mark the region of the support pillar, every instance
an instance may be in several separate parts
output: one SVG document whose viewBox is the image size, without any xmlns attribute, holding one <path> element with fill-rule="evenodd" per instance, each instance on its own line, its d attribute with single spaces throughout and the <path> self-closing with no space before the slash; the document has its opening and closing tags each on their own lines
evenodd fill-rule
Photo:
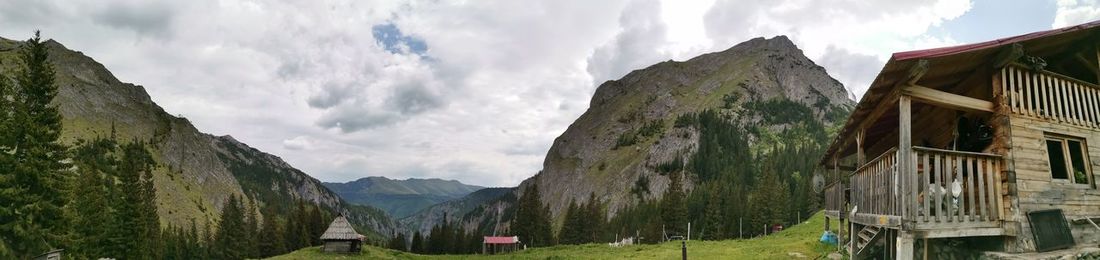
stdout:
<svg viewBox="0 0 1100 260">
<path fill-rule="evenodd" d="M 912 233 L 904 231 L 897 231 L 896 251 L 895 259 L 900 260 L 910 260 L 914 259 L 914 237 Z"/>
<path fill-rule="evenodd" d="M 900 200 L 897 206 L 901 207 L 897 209 L 904 220 L 911 220 L 910 208 L 915 203 L 915 199 L 911 201 L 908 195 L 915 194 L 915 185 L 907 185 L 910 180 L 914 178 L 914 171 L 912 155 L 912 138 L 911 115 L 911 98 L 907 95 L 901 95 L 898 100 L 899 110 L 899 139 L 897 155 L 897 168 L 898 174 L 896 175 L 894 191 L 901 194 L 896 194 Z M 903 189 L 898 189 L 899 184 Z"/>
</svg>

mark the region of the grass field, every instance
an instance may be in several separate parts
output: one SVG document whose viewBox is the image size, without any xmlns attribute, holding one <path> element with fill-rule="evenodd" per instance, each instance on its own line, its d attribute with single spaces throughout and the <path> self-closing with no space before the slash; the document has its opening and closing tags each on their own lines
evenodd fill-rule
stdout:
<svg viewBox="0 0 1100 260">
<path fill-rule="evenodd" d="M 679 241 L 651 245 L 638 245 L 614 248 L 604 244 L 569 245 L 530 249 L 513 253 L 489 256 L 475 255 L 421 255 L 374 247 L 365 247 L 363 253 L 358 255 L 344 255 L 324 254 L 319 251 L 319 247 L 307 248 L 271 259 L 678 259 L 681 253 Z M 688 242 L 688 257 L 692 259 L 795 259 L 800 255 L 810 259 L 821 259 L 830 252 L 835 251 L 835 247 L 828 247 L 818 241 L 822 232 L 823 216 L 820 212 L 807 221 L 783 231 L 769 236 L 752 239 L 716 241 L 699 241 L 693 240 Z"/>
</svg>

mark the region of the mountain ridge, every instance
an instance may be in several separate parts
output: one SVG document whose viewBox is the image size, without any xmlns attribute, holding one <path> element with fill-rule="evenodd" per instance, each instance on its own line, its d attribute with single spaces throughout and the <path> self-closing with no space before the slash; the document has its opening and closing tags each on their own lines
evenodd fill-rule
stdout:
<svg viewBox="0 0 1100 260">
<path fill-rule="evenodd" d="M 436 204 L 458 199 L 485 187 L 464 184 L 456 180 L 446 180 L 435 178 L 422 179 L 414 178 L 409 178 L 402 180 L 392 179 L 382 176 L 371 176 L 344 183 L 324 182 L 325 186 L 349 202 L 357 204 L 377 207 L 398 218 L 403 218 Z"/>
<path fill-rule="evenodd" d="M 120 81 L 103 65 L 80 52 L 71 50 L 55 40 L 46 40 L 49 51 L 48 61 L 54 65 L 58 94 L 50 104 L 57 106 L 62 117 L 61 142 L 72 145 L 78 141 L 114 136 L 121 140 L 139 140 L 148 144 L 148 148 L 156 164 L 153 171 L 153 181 L 157 196 L 155 201 L 162 226 L 185 227 L 193 222 L 200 226 L 210 224 L 215 225 L 228 196 L 238 196 L 249 205 L 271 209 L 258 212 L 263 218 L 266 211 L 281 215 L 286 214 L 298 199 L 343 214 L 359 214 L 371 210 L 349 210 L 345 202 L 322 185 L 318 180 L 291 166 L 277 156 L 260 151 L 227 135 L 216 136 L 201 132 L 186 118 L 171 115 L 154 102 L 143 86 Z M 354 215 L 358 226 L 372 228 L 365 233 L 385 236 L 392 232 L 395 223 L 386 216 L 371 212 L 372 216 Z M 16 65 L 15 51 L 23 42 L 0 38 L 0 69 L 11 71 Z"/>
</svg>

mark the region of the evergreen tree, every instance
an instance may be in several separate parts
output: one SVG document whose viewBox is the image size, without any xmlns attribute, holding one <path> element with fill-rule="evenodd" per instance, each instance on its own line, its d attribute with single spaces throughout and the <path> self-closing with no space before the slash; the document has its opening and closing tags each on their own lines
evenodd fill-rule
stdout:
<svg viewBox="0 0 1100 260">
<path fill-rule="evenodd" d="M 231 195 L 223 207 L 218 229 L 215 236 L 215 241 L 213 245 L 215 254 L 214 256 L 220 259 L 243 259 L 245 255 L 244 249 L 246 245 L 246 230 L 243 213 L 243 207 L 235 195 Z"/>
<path fill-rule="evenodd" d="M 257 215 L 257 210 L 254 203 L 255 199 L 252 199 L 253 203 L 247 208 L 245 215 L 245 238 L 246 238 L 244 250 L 246 258 L 255 258 L 259 257 L 259 240 L 266 239 L 271 239 L 269 238 L 261 238 L 257 236 L 260 234 L 259 225 L 259 218 Z"/>
<path fill-rule="evenodd" d="M 553 235 L 550 229 L 549 209 L 542 203 L 537 183 L 533 182 L 519 199 L 515 217 L 512 223 L 514 232 L 518 237 L 528 245 L 535 247 L 553 245 Z"/>
<path fill-rule="evenodd" d="M 414 253 L 420 254 L 425 253 L 424 246 L 425 248 L 424 241 L 423 236 L 422 236 L 420 231 L 416 231 L 411 241 L 410 246 L 410 251 Z"/>
<path fill-rule="evenodd" d="M 703 234 L 702 238 L 708 240 L 719 240 L 724 239 L 723 220 L 721 209 L 721 205 L 723 200 L 720 196 L 720 192 L 716 189 L 711 192 L 710 197 L 706 203 L 705 214 L 704 212 L 705 221 L 703 227 Z"/>
<path fill-rule="evenodd" d="M 582 242 L 585 243 L 599 242 L 602 231 L 602 227 L 606 225 L 606 215 L 603 210 L 603 206 L 597 198 L 594 193 L 590 193 L 589 199 L 584 208 L 585 212 L 583 221 L 584 225 L 584 236 Z"/>
<path fill-rule="evenodd" d="M 104 139 L 97 139 L 92 141 L 80 141 L 72 153 L 74 157 L 74 163 L 77 170 L 69 185 L 72 199 L 66 208 L 68 218 L 72 225 L 71 234 L 73 238 L 72 245 L 66 252 L 78 258 L 96 258 L 109 256 L 107 251 L 109 243 L 109 228 L 115 220 L 108 197 L 114 182 L 104 177 L 113 175 L 114 166 L 117 162 L 110 154 L 114 147 L 113 141 Z"/>
<path fill-rule="evenodd" d="M 279 224 L 276 220 L 274 212 L 271 212 L 264 214 L 266 216 L 263 222 L 263 227 L 259 233 L 258 249 L 260 257 L 268 257 L 282 254 L 287 251 L 285 247 L 284 229 Z"/>
<path fill-rule="evenodd" d="M 5 81 L 1 99 L 10 99 L 4 101 L 4 135 L 0 140 L 1 168 L 6 169 L 0 173 L 0 222 L 0 244 L 0 256 L 8 255 L 18 258 L 29 258 L 53 248 L 62 247 L 67 229 L 62 208 L 67 198 L 64 194 L 66 165 L 62 161 L 66 156 L 66 148 L 59 140 L 61 129 L 61 116 L 55 106 L 49 105 L 57 93 L 53 66 L 49 63 L 47 43 L 41 41 L 40 34 L 36 31 L 34 37 L 26 41 L 18 54 L 20 60 L 19 69 L 15 76 L 17 87 L 12 89 L 7 83 L 6 77 L 0 77 L 0 81 Z"/>
<path fill-rule="evenodd" d="M 407 245 L 406 240 L 407 242 L 407 237 L 402 233 L 394 231 L 392 237 L 387 245 L 387 248 L 403 251 L 408 251 Z"/>
<path fill-rule="evenodd" d="M 310 246 L 320 245 L 321 243 L 320 237 L 324 232 L 327 227 L 326 223 L 327 223 L 322 215 L 322 211 L 320 207 L 316 205 L 309 207 L 311 209 L 307 217 L 307 223 L 309 231 L 308 234 L 308 241 L 310 241 Z"/>
<path fill-rule="evenodd" d="M 682 187 L 681 173 L 677 172 L 669 175 L 670 181 L 670 185 L 662 199 L 661 206 L 661 218 L 666 232 L 669 236 L 676 235 L 686 235 L 687 215 L 684 199 L 684 194 Z"/>
<path fill-rule="evenodd" d="M 583 217 L 579 211 L 578 207 L 575 200 L 570 200 L 570 203 L 565 213 L 565 219 L 558 236 L 560 244 L 567 244 L 571 245 L 576 244 L 580 244 L 583 236 Z"/>
</svg>

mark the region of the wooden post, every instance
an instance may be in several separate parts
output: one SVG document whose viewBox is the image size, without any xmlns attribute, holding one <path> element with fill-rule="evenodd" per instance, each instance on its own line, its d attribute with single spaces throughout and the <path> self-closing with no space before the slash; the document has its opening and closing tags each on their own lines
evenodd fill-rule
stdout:
<svg viewBox="0 0 1100 260">
<path fill-rule="evenodd" d="M 914 257 L 914 237 L 912 233 L 903 231 L 901 232 L 897 232 L 896 249 L 896 254 L 894 259 L 901 260 L 912 260 Z"/>
<path fill-rule="evenodd" d="M 899 144 L 897 154 L 897 166 L 898 176 L 902 176 L 903 180 L 911 179 L 909 175 L 913 174 L 912 159 L 911 152 L 912 154 L 911 98 L 907 95 L 901 95 L 898 100 L 899 110 Z M 906 195 L 916 192 L 910 192 L 914 185 L 906 185 L 901 189 L 894 188 L 902 192 L 902 216 L 907 220 L 912 220 L 909 210 L 910 204 Z M 893 184 L 898 186 L 898 183 Z"/>
<path fill-rule="evenodd" d="M 857 161 L 857 169 L 862 166 L 866 163 L 866 157 L 863 146 L 864 146 L 865 129 L 862 128 L 858 130 L 856 135 Z"/>
</svg>

